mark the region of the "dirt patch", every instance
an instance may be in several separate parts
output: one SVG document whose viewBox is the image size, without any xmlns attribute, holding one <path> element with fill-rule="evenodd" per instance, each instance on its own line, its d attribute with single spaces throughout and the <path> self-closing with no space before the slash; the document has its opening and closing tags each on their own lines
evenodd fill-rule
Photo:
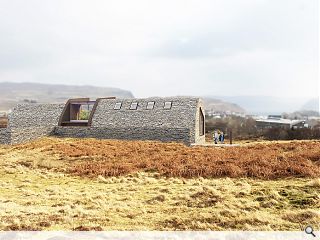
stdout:
<svg viewBox="0 0 320 240">
<path fill-rule="evenodd" d="M 285 220 L 287 220 L 291 222 L 297 223 L 301 223 L 305 222 L 306 223 L 318 217 L 319 217 L 320 214 L 316 212 L 312 211 L 304 211 L 302 212 L 295 213 L 291 213 L 285 214 L 282 218 Z"/>
<path fill-rule="evenodd" d="M 189 198 L 186 202 L 186 205 L 189 207 L 203 208 L 212 207 L 216 205 L 217 203 L 222 201 L 222 197 L 217 193 L 209 189 L 207 189 L 205 188 L 204 190 L 196 192 L 196 193 L 190 195 L 190 200 Z"/>
<path fill-rule="evenodd" d="M 81 226 L 83 225 L 79 226 L 73 229 L 75 231 L 103 231 L 103 229 L 99 226 Z"/>
</svg>

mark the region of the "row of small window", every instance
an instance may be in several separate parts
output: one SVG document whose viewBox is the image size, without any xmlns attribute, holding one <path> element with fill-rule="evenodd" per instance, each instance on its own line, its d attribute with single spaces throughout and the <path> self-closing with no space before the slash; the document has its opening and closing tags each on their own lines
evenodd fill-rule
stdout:
<svg viewBox="0 0 320 240">
<path fill-rule="evenodd" d="M 154 109 L 155 103 L 154 101 L 150 101 L 152 102 L 148 102 L 146 108 L 147 110 L 151 110 Z M 132 102 L 129 108 L 129 110 L 137 110 L 138 106 L 138 102 Z M 164 102 L 164 104 L 163 108 L 166 109 L 171 109 L 172 105 L 172 102 L 170 101 L 166 101 L 168 102 Z M 114 107 L 114 110 L 120 110 L 122 106 L 122 102 L 117 102 Z"/>
</svg>

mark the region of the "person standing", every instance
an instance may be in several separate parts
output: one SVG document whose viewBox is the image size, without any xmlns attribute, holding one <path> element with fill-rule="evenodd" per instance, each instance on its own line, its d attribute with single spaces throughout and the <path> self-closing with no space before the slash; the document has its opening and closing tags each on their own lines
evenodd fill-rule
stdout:
<svg viewBox="0 0 320 240">
<path fill-rule="evenodd" d="M 213 134 L 214 143 L 217 144 L 218 142 L 219 135 L 217 131 L 215 130 Z"/>
<path fill-rule="evenodd" d="M 224 133 L 222 131 L 220 134 L 220 142 L 223 143 L 224 143 Z"/>
</svg>

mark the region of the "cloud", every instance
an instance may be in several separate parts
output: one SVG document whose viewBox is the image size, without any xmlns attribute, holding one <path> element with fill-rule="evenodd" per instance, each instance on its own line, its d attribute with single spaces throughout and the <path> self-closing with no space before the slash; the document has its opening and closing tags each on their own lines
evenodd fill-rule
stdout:
<svg viewBox="0 0 320 240">
<path fill-rule="evenodd" d="M 62 1 L 20 0 L 2 0 L 0 7 L 0 81 L 33 81 L 47 83 L 89 84 L 125 88 L 133 91 L 136 96 L 165 95 L 233 95 L 260 94 L 296 96 L 296 95 L 317 96 L 318 66 L 318 0 L 282 0 L 278 1 L 262 0 L 201 0 L 151 1 L 143 0 L 131 1 L 127 0 L 111 1 L 95 0 L 91 1 L 77 0 Z"/>
</svg>

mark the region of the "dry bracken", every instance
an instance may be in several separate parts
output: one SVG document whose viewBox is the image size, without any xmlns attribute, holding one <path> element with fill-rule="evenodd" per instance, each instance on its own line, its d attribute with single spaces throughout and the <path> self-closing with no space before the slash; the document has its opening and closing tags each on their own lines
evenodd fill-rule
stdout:
<svg viewBox="0 0 320 240">
<path fill-rule="evenodd" d="M 0 146 L 0 230 L 180 230 L 300 230 L 309 223 L 316 228 L 320 228 L 319 141 L 303 141 L 250 144 L 227 149 L 198 147 L 189 148 L 181 144 L 152 142 L 85 139 L 68 139 L 47 138 L 24 144 L 12 146 Z"/>
<path fill-rule="evenodd" d="M 15 149 L 41 149 L 42 152 L 59 155 L 61 159 L 67 160 L 70 163 L 68 171 L 78 175 L 91 177 L 104 176 L 119 176 L 142 171 L 149 172 L 157 172 L 163 176 L 172 177 L 181 177 L 185 178 L 202 177 L 208 178 L 217 177 L 248 177 L 264 179 L 272 179 L 288 177 L 320 177 L 320 141 L 294 141 L 281 143 L 277 142 L 270 144 L 258 143 L 229 148 L 209 147 L 188 147 L 182 144 L 176 143 L 165 143 L 150 141 L 128 141 L 108 140 L 86 139 L 68 139 L 48 138 L 25 144 L 16 146 Z"/>
</svg>

